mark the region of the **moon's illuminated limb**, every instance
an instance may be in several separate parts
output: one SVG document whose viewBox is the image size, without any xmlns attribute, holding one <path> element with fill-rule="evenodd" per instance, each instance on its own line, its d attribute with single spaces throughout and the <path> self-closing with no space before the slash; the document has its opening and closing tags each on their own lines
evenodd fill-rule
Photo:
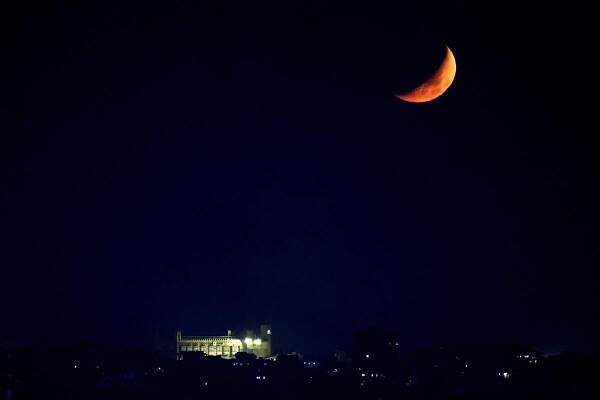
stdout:
<svg viewBox="0 0 600 400">
<path fill-rule="evenodd" d="M 408 102 L 418 103 L 427 102 L 435 99 L 440 96 L 449 88 L 453 81 L 456 73 L 456 62 L 452 52 L 446 45 L 446 54 L 442 63 L 435 73 L 426 81 L 411 91 L 401 94 L 395 95 L 399 98 Z"/>
</svg>

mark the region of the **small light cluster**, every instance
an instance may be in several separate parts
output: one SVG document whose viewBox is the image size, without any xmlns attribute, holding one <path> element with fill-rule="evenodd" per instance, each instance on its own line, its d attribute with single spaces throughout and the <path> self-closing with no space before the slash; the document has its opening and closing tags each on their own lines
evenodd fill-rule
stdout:
<svg viewBox="0 0 600 400">
<path fill-rule="evenodd" d="M 536 356 L 531 354 L 518 354 L 517 357 L 518 359 L 522 359 L 526 360 L 529 364 L 537 364 L 538 362 L 538 360 Z"/>
<path fill-rule="evenodd" d="M 379 378 L 385 378 L 385 375 L 382 373 L 361 373 L 361 377 Z"/>
<path fill-rule="evenodd" d="M 246 363 L 242 362 L 234 361 L 233 364 L 233 366 L 250 366 L 250 363 L 248 362 L 244 362 Z"/>
<path fill-rule="evenodd" d="M 261 345 L 262 342 L 260 338 L 253 339 L 249 337 L 247 337 L 244 339 L 244 343 L 248 346 L 255 345 Z"/>
<path fill-rule="evenodd" d="M 502 378 L 505 379 L 509 379 L 511 377 L 511 373 L 508 371 L 501 371 L 497 374 Z"/>
</svg>

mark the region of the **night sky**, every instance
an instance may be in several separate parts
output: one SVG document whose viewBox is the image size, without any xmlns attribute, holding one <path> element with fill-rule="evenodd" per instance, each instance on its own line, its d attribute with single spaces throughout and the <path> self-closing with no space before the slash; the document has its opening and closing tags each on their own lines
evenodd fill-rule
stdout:
<svg viewBox="0 0 600 400">
<path fill-rule="evenodd" d="M 0 298 L 2 306 L 0 337 L 47 342 L 82 339 L 151 348 L 157 343 L 174 342 L 176 328 L 189 335 L 222 334 L 226 329 L 271 322 L 276 349 L 328 353 L 349 342 L 355 331 L 373 326 L 397 328 L 404 350 L 437 343 L 522 342 L 547 352 L 600 346 L 597 314 L 600 304 L 599 183 L 600 171 L 597 119 L 597 48 L 592 40 L 592 12 L 565 4 L 529 10 L 498 3 L 435 2 L 215 1 L 178 1 L 163 2 L 64 1 L 28 3 L 0 12 Z M 406 104 L 392 95 L 420 84 L 441 62 L 447 44 L 457 57 L 457 77 L 447 93 L 429 104 Z"/>
</svg>

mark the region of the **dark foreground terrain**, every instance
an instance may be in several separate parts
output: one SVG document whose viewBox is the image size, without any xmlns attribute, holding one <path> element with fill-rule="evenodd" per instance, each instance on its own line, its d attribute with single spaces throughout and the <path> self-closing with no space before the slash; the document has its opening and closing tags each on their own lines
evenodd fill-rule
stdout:
<svg viewBox="0 0 600 400">
<path fill-rule="evenodd" d="M 390 342 L 374 346 L 371 342 L 355 345 L 351 356 L 327 359 L 306 357 L 297 354 L 281 355 L 268 360 L 258 359 L 251 355 L 239 353 L 235 360 L 226 360 L 201 354 L 188 354 L 184 360 L 176 361 L 145 352 L 112 352 L 90 346 L 33 350 L 25 347 L 7 346 L 0 352 L 0 398 L 7 400 L 46 399 L 173 399 L 462 399 L 600 399 L 600 358 L 598 352 L 584 353 L 567 353 L 551 356 L 517 347 L 470 347 L 449 349 L 440 347 L 404 354 L 394 351 L 395 343 Z"/>
</svg>

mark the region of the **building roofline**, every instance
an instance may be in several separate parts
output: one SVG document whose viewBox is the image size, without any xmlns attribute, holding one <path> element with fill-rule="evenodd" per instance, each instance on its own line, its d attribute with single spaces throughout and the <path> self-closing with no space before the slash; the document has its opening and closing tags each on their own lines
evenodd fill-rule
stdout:
<svg viewBox="0 0 600 400">
<path fill-rule="evenodd" d="M 235 336 L 181 336 L 181 340 L 192 339 L 240 339 L 239 337 Z"/>
</svg>

